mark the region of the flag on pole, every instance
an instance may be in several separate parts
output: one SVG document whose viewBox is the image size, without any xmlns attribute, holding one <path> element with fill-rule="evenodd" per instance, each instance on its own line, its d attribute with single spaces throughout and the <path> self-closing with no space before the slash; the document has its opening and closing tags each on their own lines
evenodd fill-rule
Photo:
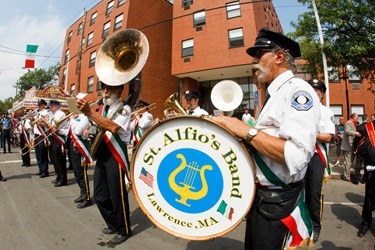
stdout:
<svg viewBox="0 0 375 250">
<path fill-rule="evenodd" d="M 25 64 L 25 68 L 34 68 L 35 66 L 35 53 L 37 52 L 38 46 L 39 45 L 29 45 L 29 43 L 26 47 L 26 55 Z"/>
</svg>

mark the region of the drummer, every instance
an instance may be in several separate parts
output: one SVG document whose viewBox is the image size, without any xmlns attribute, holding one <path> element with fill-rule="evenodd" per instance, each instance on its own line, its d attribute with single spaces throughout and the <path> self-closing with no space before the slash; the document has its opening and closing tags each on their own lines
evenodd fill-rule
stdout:
<svg viewBox="0 0 375 250">
<path fill-rule="evenodd" d="M 185 98 L 187 103 L 188 108 L 187 112 L 189 115 L 200 116 L 204 115 L 208 115 L 208 112 L 201 108 L 200 108 L 199 104 L 199 100 L 200 96 L 198 92 L 193 90 L 186 90 L 184 93 Z"/>
<path fill-rule="evenodd" d="M 256 77 L 261 84 L 268 84 L 266 102 L 259 115 L 255 127 L 250 126 L 233 117 L 218 116 L 215 120 L 226 127 L 239 137 L 246 141 L 251 151 L 256 168 L 257 186 L 256 198 L 250 211 L 246 223 L 245 249 L 277 249 L 305 247 L 312 245 L 313 231 L 304 200 L 304 178 L 308 163 L 314 153 L 320 115 L 320 102 L 315 92 L 308 83 L 295 77 L 296 66 L 293 59 L 302 55 L 298 43 L 279 33 L 263 28 L 259 32 L 253 47 L 249 47 L 246 51 L 252 58 L 252 63 Z"/>
</svg>

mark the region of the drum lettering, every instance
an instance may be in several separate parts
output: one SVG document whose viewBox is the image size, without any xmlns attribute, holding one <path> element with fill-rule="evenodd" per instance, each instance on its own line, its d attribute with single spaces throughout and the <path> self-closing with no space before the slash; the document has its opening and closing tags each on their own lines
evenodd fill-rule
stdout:
<svg viewBox="0 0 375 250">
<path fill-rule="evenodd" d="M 145 153 L 144 159 L 144 163 L 149 164 L 147 165 L 152 165 L 154 160 L 154 157 L 152 155 L 146 154 Z M 149 162 L 150 161 L 152 162 Z"/>
<path fill-rule="evenodd" d="M 237 187 L 234 186 L 240 186 L 240 181 L 238 173 L 238 166 L 237 168 L 236 164 L 232 164 L 237 160 L 237 158 L 235 154 L 231 148 L 230 151 L 227 153 L 223 155 L 222 155 L 224 159 L 229 165 L 229 167 L 228 167 L 231 173 L 232 178 L 232 182 L 231 197 L 242 198 L 242 194 Z"/>
<path fill-rule="evenodd" d="M 198 224 L 200 228 L 209 227 L 214 225 L 218 223 L 220 223 L 212 217 L 211 217 L 207 219 L 202 220 L 204 221 L 198 220 Z"/>
<path fill-rule="evenodd" d="M 143 160 L 144 162 L 145 163 L 149 165 L 152 165 L 154 160 L 154 156 L 156 156 L 160 150 L 160 148 L 157 150 L 153 149 L 155 148 L 150 148 L 150 152 L 151 154 L 146 153 L 144 156 Z"/>
<path fill-rule="evenodd" d="M 156 200 L 155 200 L 151 198 L 155 196 L 155 194 L 153 193 L 147 195 L 149 200 L 150 200 L 151 204 L 155 207 L 156 211 L 160 213 L 164 217 L 171 221 L 175 224 L 185 227 L 192 228 L 193 226 L 194 225 L 190 222 L 182 221 L 179 219 L 175 218 L 171 215 L 162 209 L 158 204 Z"/>
<path fill-rule="evenodd" d="M 206 143 L 210 140 L 209 139 L 205 134 L 200 134 L 202 135 L 198 135 L 200 136 L 198 137 L 200 142 L 205 143 Z"/>
<path fill-rule="evenodd" d="M 221 144 L 219 144 L 221 143 L 217 141 L 213 141 L 211 144 L 211 148 L 215 150 L 218 150 L 219 149 Z"/>
</svg>

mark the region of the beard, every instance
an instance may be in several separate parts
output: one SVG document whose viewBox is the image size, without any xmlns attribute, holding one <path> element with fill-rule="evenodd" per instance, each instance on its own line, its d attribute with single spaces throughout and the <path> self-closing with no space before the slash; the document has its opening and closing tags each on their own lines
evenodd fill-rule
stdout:
<svg viewBox="0 0 375 250">
<path fill-rule="evenodd" d="M 268 81 L 270 69 L 263 67 L 258 64 L 257 64 L 253 67 L 256 69 L 255 74 L 255 75 L 257 78 L 259 82 L 264 83 L 268 82 L 267 79 Z"/>
<path fill-rule="evenodd" d="M 103 98 L 103 102 L 105 105 L 109 105 L 110 106 L 114 104 L 116 100 L 117 101 L 119 98 L 119 97 L 118 93 L 114 93 L 110 95 L 105 95 Z"/>
</svg>

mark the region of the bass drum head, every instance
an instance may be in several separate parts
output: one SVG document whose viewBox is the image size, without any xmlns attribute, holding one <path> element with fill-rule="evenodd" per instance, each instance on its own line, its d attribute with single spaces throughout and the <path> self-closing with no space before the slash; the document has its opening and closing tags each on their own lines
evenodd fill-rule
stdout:
<svg viewBox="0 0 375 250">
<path fill-rule="evenodd" d="M 192 240 L 205 240 L 215 238 L 227 233 L 232 230 L 241 222 L 248 212 L 253 201 L 255 192 L 254 168 L 246 149 L 231 132 L 210 120 L 202 118 L 189 116 L 182 116 L 168 119 L 149 129 L 139 142 L 132 158 L 131 167 L 133 190 L 139 206 L 152 222 L 165 231 L 175 236 Z"/>
</svg>

